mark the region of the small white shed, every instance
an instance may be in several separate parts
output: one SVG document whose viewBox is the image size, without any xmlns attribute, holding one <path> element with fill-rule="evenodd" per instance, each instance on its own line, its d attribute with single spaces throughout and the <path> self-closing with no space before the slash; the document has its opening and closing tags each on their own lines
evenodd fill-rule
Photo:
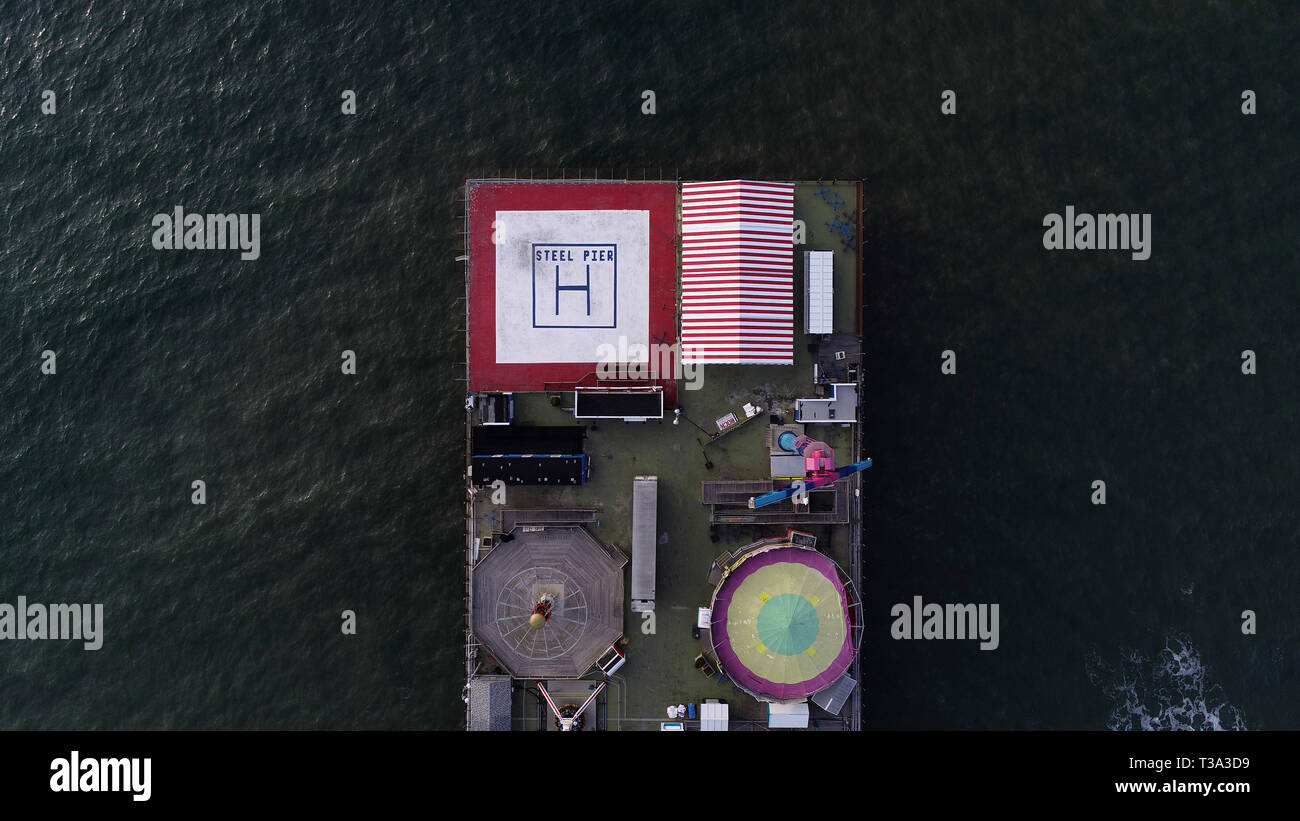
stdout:
<svg viewBox="0 0 1300 821">
<path fill-rule="evenodd" d="M 809 720 L 809 704 L 805 701 L 791 704 L 768 703 L 768 728 L 807 728 Z"/>
<path fill-rule="evenodd" d="M 705 731 L 727 731 L 729 722 L 729 708 L 727 702 L 718 702 L 706 701 L 701 704 L 701 719 L 700 730 Z"/>
</svg>

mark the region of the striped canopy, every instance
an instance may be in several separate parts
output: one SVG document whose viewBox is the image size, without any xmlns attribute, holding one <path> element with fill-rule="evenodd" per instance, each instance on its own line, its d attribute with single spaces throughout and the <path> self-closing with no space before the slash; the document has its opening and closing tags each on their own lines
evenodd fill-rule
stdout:
<svg viewBox="0 0 1300 821">
<path fill-rule="evenodd" d="M 854 657 L 848 598 L 834 561 L 812 549 L 786 545 L 761 550 L 747 556 L 723 578 L 715 592 L 711 614 L 711 637 L 716 655 L 724 670 L 736 683 L 757 696 L 780 700 L 803 698 L 828 687 L 848 669 Z"/>
<path fill-rule="evenodd" d="M 786 183 L 735 181 L 682 183 L 682 362 L 693 363 L 793 364 L 793 185 Z"/>
</svg>

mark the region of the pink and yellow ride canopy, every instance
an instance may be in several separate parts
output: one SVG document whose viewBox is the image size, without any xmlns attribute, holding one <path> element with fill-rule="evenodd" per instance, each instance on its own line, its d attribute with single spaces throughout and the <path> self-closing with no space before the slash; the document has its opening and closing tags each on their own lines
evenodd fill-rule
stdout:
<svg viewBox="0 0 1300 821">
<path fill-rule="evenodd" d="M 710 627 L 713 646 L 722 668 L 736 683 L 758 696 L 781 700 L 803 698 L 828 687 L 851 666 L 855 651 L 849 612 L 851 603 L 834 561 L 814 550 L 780 543 L 747 555 L 720 581 L 713 598 Z"/>
</svg>

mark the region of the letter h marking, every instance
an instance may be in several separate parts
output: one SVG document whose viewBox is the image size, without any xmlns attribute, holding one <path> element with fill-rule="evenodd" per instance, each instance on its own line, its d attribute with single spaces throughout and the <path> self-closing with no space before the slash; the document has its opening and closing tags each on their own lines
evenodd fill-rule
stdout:
<svg viewBox="0 0 1300 821">
<path fill-rule="evenodd" d="M 590 264 L 586 264 L 586 284 L 582 285 L 561 285 L 559 282 L 559 265 L 555 265 L 555 314 L 558 316 L 560 312 L 559 305 L 559 301 L 560 291 L 584 291 L 586 299 L 586 315 L 591 316 L 590 272 Z"/>
</svg>

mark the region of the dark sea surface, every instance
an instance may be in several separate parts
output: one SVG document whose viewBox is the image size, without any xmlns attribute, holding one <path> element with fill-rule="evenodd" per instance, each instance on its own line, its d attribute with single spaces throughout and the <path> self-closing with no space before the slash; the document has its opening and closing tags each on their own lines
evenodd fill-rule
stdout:
<svg viewBox="0 0 1300 821">
<path fill-rule="evenodd" d="M 1300 410 L 1300 116 L 1300 13 L 1294 3 L 1083 3 L 999 9 L 989 4 L 547 4 L 85 2 L 0 2 L 0 556 L 0 601 L 104 602 L 107 639 L 97 653 L 66 642 L 0 642 L 0 728 L 456 728 L 462 724 L 462 269 L 456 262 L 457 185 L 483 169 L 662 169 L 686 178 L 866 179 L 868 385 L 864 725 L 870 728 L 1098 728 L 1147 725 L 1300 729 Z M 1152 213 L 1152 258 L 1140 263 L 1119 252 L 1044 251 L 1042 217 L 1070 204 L 1082 211 Z M 890 607 L 917 594 L 927 601 L 1000 603 L 1001 646 L 890 640 Z M 151 218 L 179 204 L 194 212 L 260 212 L 262 256 L 153 250 Z M 940 92 L 957 91 L 958 116 L 940 116 Z M 941 350 L 958 353 L 958 375 L 940 375 Z M 342 610 L 358 613 L 358 636 L 340 635 Z M 190 505 L 192 480 L 208 482 L 208 505 Z M 341 115 L 341 90 L 357 90 L 358 114 Z M 359 374 L 340 374 L 342 350 L 357 351 Z M 656 91 L 658 114 L 641 115 L 641 90 Z M 1258 115 L 1242 116 L 1240 93 L 1257 92 Z M 57 351 L 57 375 L 39 373 L 44 349 Z M 1089 504 L 1094 479 L 1107 482 L 1107 505 Z M 57 91 L 57 114 L 42 115 L 40 91 Z M 1258 613 L 1258 635 L 1241 635 L 1244 609 Z M 1258 353 L 1258 375 L 1240 373 L 1245 348 Z"/>
</svg>

